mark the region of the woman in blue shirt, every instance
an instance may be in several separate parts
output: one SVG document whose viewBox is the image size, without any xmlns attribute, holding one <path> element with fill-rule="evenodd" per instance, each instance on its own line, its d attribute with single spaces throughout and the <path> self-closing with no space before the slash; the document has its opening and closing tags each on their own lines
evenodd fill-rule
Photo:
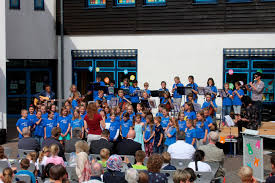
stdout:
<svg viewBox="0 0 275 183">
<path fill-rule="evenodd" d="M 215 85 L 215 83 L 213 79 L 214 78 L 208 78 L 207 85 L 207 87 L 210 87 L 211 91 L 211 99 L 214 103 L 217 95 L 217 89 Z"/>
<path fill-rule="evenodd" d="M 121 129 L 120 136 L 121 134 L 122 138 L 126 138 L 130 129 L 130 127 L 134 126 L 133 125 L 133 123 L 130 119 L 130 117 L 129 112 L 128 114 L 127 112 L 123 114 L 123 117 L 120 123 Z"/>
<path fill-rule="evenodd" d="M 197 97 L 198 91 L 198 86 L 195 82 L 194 84 L 194 78 L 191 74 L 189 77 L 188 75 L 188 79 L 189 83 L 185 86 L 190 87 L 192 87 L 192 91 L 193 97 L 194 102 L 197 103 L 198 95 Z M 189 101 L 188 97 L 186 97 L 187 102 Z"/>
<path fill-rule="evenodd" d="M 244 94 L 244 91 L 241 89 L 240 88 L 241 85 L 240 82 L 235 82 L 235 89 L 233 93 L 233 106 L 234 112 L 236 116 L 239 116 L 241 112 L 242 101 L 241 100 Z"/>
<path fill-rule="evenodd" d="M 73 116 L 70 123 L 71 127 L 70 134 L 71 132 L 71 136 L 72 136 L 72 132 L 74 128 L 78 128 L 77 127 L 81 129 L 82 134 L 82 138 L 83 138 L 84 130 L 84 120 L 81 118 L 80 113 L 78 109 L 74 110 Z"/>
<path fill-rule="evenodd" d="M 223 114 L 223 121 L 225 121 L 224 116 L 229 115 L 230 115 L 232 105 L 232 101 L 233 95 L 231 94 L 233 94 L 232 90 L 229 89 L 229 85 L 230 84 L 226 83 L 224 85 L 224 90 L 227 96 L 225 97 L 222 96 Z"/>
</svg>

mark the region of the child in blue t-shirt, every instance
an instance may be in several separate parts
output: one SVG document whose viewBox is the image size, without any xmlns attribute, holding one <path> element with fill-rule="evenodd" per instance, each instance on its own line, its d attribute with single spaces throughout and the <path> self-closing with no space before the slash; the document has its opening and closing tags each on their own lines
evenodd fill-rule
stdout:
<svg viewBox="0 0 275 183">
<path fill-rule="evenodd" d="M 130 129 L 131 126 L 132 128 L 133 124 L 132 120 L 130 120 L 130 116 L 128 112 L 127 112 L 123 114 L 123 117 L 120 123 L 121 129 L 120 136 L 121 134 L 122 138 L 126 138 Z"/>
<path fill-rule="evenodd" d="M 132 120 L 132 122 L 135 115 L 134 109 L 132 105 L 128 105 L 127 110 L 127 111 L 130 116 L 130 120 Z"/>
<path fill-rule="evenodd" d="M 85 106 L 81 105 L 79 108 L 80 115 L 83 120 L 84 120 L 84 118 L 86 115 L 87 114 Z"/>
<path fill-rule="evenodd" d="M 72 132 L 74 128 L 78 128 L 77 127 L 81 129 L 82 134 L 81 136 L 83 139 L 84 129 L 84 120 L 81 118 L 80 113 L 78 109 L 74 110 L 73 116 L 70 123 L 71 129 L 71 135 L 72 137 Z"/>
<path fill-rule="evenodd" d="M 236 116 L 239 116 L 241 111 L 242 102 L 241 100 L 244 94 L 244 91 L 239 87 L 241 86 L 240 82 L 235 82 L 235 88 L 236 88 L 233 93 L 233 106 L 234 112 Z"/>
<path fill-rule="evenodd" d="M 141 103 L 138 103 L 136 109 L 137 110 L 136 114 L 138 114 L 142 115 L 143 108 Z"/>
<path fill-rule="evenodd" d="M 186 127 L 187 127 L 185 131 L 186 137 L 185 139 L 186 143 L 193 145 L 195 148 L 196 146 L 196 131 L 194 127 L 194 123 L 193 120 L 188 120 L 190 119 L 186 120 Z"/>
<path fill-rule="evenodd" d="M 161 126 L 163 127 L 164 131 L 168 125 L 170 119 L 168 110 L 165 108 L 164 107 L 162 114 L 163 112 L 163 117 L 161 119 Z"/>
<path fill-rule="evenodd" d="M 129 87 L 130 97 L 130 101 L 131 99 L 132 104 L 136 104 L 140 102 L 139 97 L 137 91 L 141 89 L 136 85 L 138 84 L 137 80 L 135 80 L 132 82 L 132 86 Z"/>
<path fill-rule="evenodd" d="M 56 105 L 54 104 L 53 103 L 50 107 L 50 110 L 54 112 L 54 121 L 55 119 L 57 123 L 58 121 L 59 114 L 56 109 Z"/>
<path fill-rule="evenodd" d="M 211 115 L 214 117 L 216 116 L 217 106 L 215 102 L 211 100 L 211 94 L 207 93 L 205 97 L 206 97 L 206 101 L 203 103 L 202 108 L 203 109 L 207 108 L 208 109 L 213 108 L 213 114 L 208 114 Z"/>
<path fill-rule="evenodd" d="M 129 91 L 130 89 L 129 79 L 127 78 L 126 77 L 123 81 L 123 85 L 120 87 L 123 91 L 123 92 L 127 90 L 127 91 L 131 92 Z M 130 95 L 127 93 L 125 96 L 125 98 L 129 100 L 130 99 Z"/>
<path fill-rule="evenodd" d="M 207 108 L 203 109 L 204 113 L 205 122 L 203 123 L 209 127 L 209 129 L 213 126 L 213 120 L 211 116 L 209 114 L 209 110 L 210 109 Z M 207 132 L 209 133 L 210 131 Z"/>
<path fill-rule="evenodd" d="M 180 113 L 179 111 L 178 120 L 179 118 L 178 123 L 179 127 L 179 131 L 184 131 L 185 133 L 186 126 L 185 115 L 183 111 L 181 111 Z"/>
<path fill-rule="evenodd" d="M 33 121 L 35 122 L 34 137 L 38 142 L 42 147 L 42 144 L 44 136 L 44 129 L 42 115 L 41 111 L 37 111 L 35 120 Z"/>
<path fill-rule="evenodd" d="M 54 112 L 50 111 L 49 111 L 48 115 L 48 119 L 43 119 L 44 133 L 44 139 L 51 137 L 51 132 L 53 128 L 57 126 L 57 124 L 55 120 L 54 119 Z"/>
<path fill-rule="evenodd" d="M 19 133 L 19 139 L 23 138 L 22 133 L 23 128 L 27 127 L 28 128 L 30 129 L 30 124 L 31 126 L 29 119 L 27 118 L 28 114 L 28 111 L 26 109 L 22 109 L 21 112 L 21 118 L 19 119 L 18 120 L 16 124 L 18 133 Z"/>
<path fill-rule="evenodd" d="M 184 85 L 180 82 L 180 78 L 177 76 L 173 78 L 175 79 L 174 80 L 175 82 L 172 87 L 173 98 L 175 102 L 178 106 L 181 106 L 182 96 L 183 95 L 179 94 L 177 88 L 179 87 L 183 87 Z"/>
<path fill-rule="evenodd" d="M 145 131 L 143 133 L 143 137 L 145 148 L 145 152 L 147 157 L 149 157 L 153 152 L 153 142 L 155 133 L 154 129 L 155 129 L 153 118 L 153 116 L 151 115 L 147 115 L 146 118 Z"/>
<path fill-rule="evenodd" d="M 68 113 L 67 109 L 63 108 L 61 110 L 61 115 L 58 117 L 57 126 L 61 128 L 61 134 L 59 138 L 59 140 L 63 141 L 64 140 L 70 140 L 70 127 L 71 119 L 69 115 L 68 117 Z"/>
<path fill-rule="evenodd" d="M 162 142 L 164 137 L 164 131 L 160 123 L 161 123 L 161 116 L 160 118 L 159 116 L 154 118 L 155 128 L 155 132 L 154 139 L 153 152 L 156 153 L 157 153 L 161 154 L 163 151 L 163 146 Z"/>
<path fill-rule="evenodd" d="M 163 113 L 162 113 L 164 108 L 166 107 L 162 104 L 159 104 L 158 107 L 158 113 L 156 114 L 156 118 L 158 116 L 163 117 Z"/>
<path fill-rule="evenodd" d="M 35 123 L 36 116 L 35 111 L 33 106 L 30 106 L 29 108 L 29 112 L 27 118 L 30 122 L 31 131 L 33 132 Z"/>
<path fill-rule="evenodd" d="M 222 96 L 222 103 L 223 109 L 222 107 L 223 113 L 222 111 L 223 117 L 223 121 L 225 121 L 225 120 L 224 116 L 229 115 L 230 115 L 232 104 L 233 93 L 232 90 L 229 89 L 229 85 L 230 84 L 226 83 L 224 85 L 224 90 L 227 96 L 225 97 Z"/>
<path fill-rule="evenodd" d="M 214 82 L 213 78 L 208 78 L 207 85 L 207 87 L 210 87 L 211 91 L 211 99 L 215 104 L 215 100 L 217 95 L 217 89 Z"/>
<path fill-rule="evenodd" d="M 207 143 L 207 136 L 209 129 L 207 125 L 206 123 L 205 125 L 204 111 L 201 111 L 197 113 L 197 116 L 195 128 L 197 141 L 197 147 L 198 147 Z"/>
<path fill-rule="evenodd" d="M 42 114 L 41 117 L 42 115 L 42 119 L 47 119 L 48 118 L 47 107 L 43 105 L 42 105 L 40 109 Z"/>
<path fill-rule="evenodd" d="M 144 84 L 144 89 L 150 98 L 151 94 L 151 93 L 149 89 L 149 84 L 150 83 L 146 82 Z"/>
<path fill-rule="evenodd" d="M 178 122 L 176 118 L 170 118 L 168 125 L 165 131 L 166 136 L 167 136 L 164 143 L 164 152 L 166 152 L 169 146 L 174 143 L 176 142 L 176 134 L 178 130 Z"/>
<path fill-rule="evenodd" d="M 115 113 L 113 111 L 110 115 L 110 122 L 109 120 L 110 124 L 108 128 L 105 129 L 108 129 L 110 133 L 110 141 L 115 142 L 117 139 L 119 135 L 120 126 L 120 122 L 117 119 L 117 117 Z"/>
<path fill-rule="evenodd" d="M 187 102 L 186 101 L 184 105 L 185 111 L 184 110 L 185 117 L 185 121 L 186 119 L 195 120 L 196 118 L 196 114 L 194 110 L 194 107 L 191 101 Z"/>
</svg>

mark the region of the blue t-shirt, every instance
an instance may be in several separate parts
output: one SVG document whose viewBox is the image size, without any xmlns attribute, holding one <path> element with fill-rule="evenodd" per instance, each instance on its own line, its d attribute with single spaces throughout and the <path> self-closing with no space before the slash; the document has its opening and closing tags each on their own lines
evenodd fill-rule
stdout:
<svg viewBox="0 0 275 183">
<path fill-rule="evenodd" d="M 21 131 L 22 133 L 23 128 L 31 126 L 29 119 L 27 118 L 25 119 L 22 118 L 18 119 L 18 120 L 16 124 L 17 128 L 18 126 Z M 19 132 L 19 139 L 23 138 L 23 137 Z"/>
<path fill-rule="evenodd" d="M 130 113 L 130 120 L 133 120 L 134 116 L 135 116 L 135 112 L 134 111 L 131 115 Z"/>
<path fill-rule="evenodd" d="M 192 83 L 190 83 L 185 86 L 189 87 L 193 87 L 191 88 L 194 89 L 196 91 L 198 91 L 198 85 L 195 83 L 190 84 Z M 197 102 L 197 98 L 198 100 L 197 94 L 195 94 L 192 90 L 193 95 L 193 99 L 196 104 Z M 187 95 L 186 98 L 187 103 L 189 101 Z"/>
<path fill-rule="evenodd" d="M 211 86 L 210 88 L 212 92 L 216 93 L 217 95 L 217 90 L 216 86 Z M 211 95 L 211 100 L 214 101 L 215 101 L 216 98 L 214 94 Z"/>
<path fill-rule="evenodd" d="M 109 129 L 110 135 L 110 141 L 113 141 L 116 135 L 118 129 L 119 131 L 120 127 L 120 122 L 116 120 L 114 122 L 110 121 L 110 125 Z"/>
<path fill-rule="evenodd" d="M 186 122 L 184 119 L 183 121 L 179 120 L 178 123 L 180 132 L 181 131 L 185 131 L 186 127 Z"/>
<path fill-rule="evenodd" d="M 44 113 L 46 114 L 42 114 L 41 117 L 43 119 L 48 119 L 48 113 Z"/>
<path fill-rule="evenodd" d="M 157 146 L 158 142 L 159 144 L 161 134 L 165 135 L 164 134 L 164 131 L 161 125 L 157 126 L 155 126 L 155 133 L 154 142 L 154 146 Z"/>
<path fill-rule="evenodd" d="M 17 172 L 16 175 L 26 175 L 30 176 L 31 180 L 31 183 L 36 183 L 36 179 L 33 173 L 27 170 L 21 170 Z"/>
<path fill-rule="evenodd" d="M 205 135 L 205 130 L 208 130 L 209 131 L 208 125 L 206 124 L 203 125 L 203 127 L 201 127 L 202 123 L 203 122 L 199 121 L 196 123 L 196 129 L 195 127 L 196 133 L 196 138 L 201 139 L 203 139 Z"/>
<path fill-rule="evenodd" d="M 97 96 L 94 98 L 94 101 L 103 101 L 104 97 L 100 98 L 101 97 Z"/>
<path fill-rule="evenodd" d="M 164 128 L 166 128 L 168 125 L 170 118 L 169 116 L 165 117 L 162 117 L 161 120 L 161 126 Z"/>
<path fill-rule="evenodd" d="M 81 115 L 80 115 L 83 120 L 84 120 L 85 115 L 86 117 L 87 112 L 85 110 L 85 113 Z"/>
<path fill-rule="evenodd" d="M 211 103 L 206 101 L 205 101 L 202 106 L 202 109 L 207 108 L 211 105 Z M 214 100 L 213 102 L 214 108 L 217 108 L 217 106 Z M 216 112 L 214 112 L 214 117 L 216 114 Z"/>
<path fill-rule="evenodd" d="M 132 86 L 131 85 L 129 89 L 130 91 L 130 95 L 131 93 L 130 99 L 132 103 L 139 103 L 140 102 L 139 98 L 138 93 L 134 93 L 138 90 L 140 90 L 140 88 L 139 87 L 135 87 L 135 88 Z"/>
<path fill-rule="evenodd" d="M 70 124 L 72 129 L 72 130 L 77 127 L 79 127 L 81 130 L 83 126 L 84 128 L 84 123 L 83 119 L 74 119 L 76 120 L 71 120 Z"/>
<path fill-rule="evenodd" d="M 122 137 L 126 138 L 127 135 L 130 129 L 131 126 L 132 128 L 133 124 L 131 120 L 126 121 L 122 120 L 121 119 L 120 126 L 121 124 L 121 129 Z"/>
<path fill-rule="evenodd" d="M 155 115 L 158 117 L 159 115 L 159 117 L 163 117 L 163 113 L 159 112 Z"/>
<path fill-rule="evenodd" d="M 30 126 L 33 126 L 35 122 L 34 121 L 36 118 L 36 114 L 31 114 L 33 115 L 29 114 L 28 113 L 27 119 L 29 120 L 30 124 Z"/>
<path fill-rule="evenodd" d="M 176 98 L 182 98 L 182 94 L 181 96 L 177 91 L 177 89 L 175 89 L 173 93 L 173 97 Z M 175 86 L 180 87 L 181 87 L 185 86 L 181 83 L 177 83 L 179 84 L 173 84 L 173 88 L 175 88 Z"/>
<path fill-rule="evenodd" d="M 78 105 L 78 104 L 77 100 L 74 99 L 74 101 L 73 99 L 71 104 L 73 109 L 74 110 Z"/>
<path fill-rule="evenodd" d="M 163 104 L 167 104 L 169 100 L 164 98 L 165 97 L 161 97 L 160 99 L 160 103 Z M 173 99 L 171 97 L 171 101 L 173 104 Z"/>
<path fill-rule="evenodd" d="M 185 139 L 186 143 L 193 145 L 192 144 L 193 138 L 196 138 L 196 130 L 194 128 L 190 130 L 188 127 L 186 133 L 185 131 L 186 137 Z M 195 144 L 194 145 L 195 147 Z"/>
<path fill-rule="evenodd" d="M 176 142 L 176 135 L 177 131 L 175 127 L 168 127 L 170 128 L 166 131 L 172 136 L 170 137 L 167 136 L 164 144 L 168 146 L 169 146 L 174 143 Z"/>
<path fill-rule="evenodd" d="M 166 89 L 160 88 L 159 91 L 169 91 L 166 87 Z M 164 97 L 159 97 L 160 99 L 161 102 L 163 98 L 164 100 Z"/>
<path fill-rule="evenodd" d="M 43 121 L 45 120 L 41 119 L 41 122 L 37 125 L 36 125 L 34 133 L 35 136 L 44 137 L 44 130 Z M 35 123 L 40 120 L 37 118 L 34 120 Z"/>
<path fill-rule="evenodd" d="M 97 90 L 93 90 L 93 97 L 94 99 L 97 95 L 98 97 L 98 91 Z M 98 82 L 93 82 L 95 83 L 99 83 L 101 87 L 102 86 L 105 86 L 105 83 L 102 81 Z"/>
<path fill-rule="evenodd" d="M 145 89 L 146 93 L 150 96 L 151 96 L 151 93 L 149 89 Z"/>
<path fill-rule="evenodd" d="M 65 134 L 68 129 L 70 122 L 70 118 L 68 116 L 64 117 L 63 116 L 59 116 L 58 118 L 58 122 L 59 126 L 61 129 L 61 133 L 64 134 Z"/>
<path fill-rule="evenodd" d="M 188 118 L 187 119 L 193 120 L 196 119 L 196 115 L 195 111 L 191 111 L 191 112 L 184 111 L 184 115 Z"/>
<path fill-rule="evenodd" d="M 233 100 L 233 105 L 240 105 L 241 106 L 242 105 L 242 101 L 241 100 L 236 93 L 234 93 Z M 237 91 L 241 97 L 242 95 L 243 97 L 244 93 L 242 89 L 241 89 L 237 90 L 236 90 L 233 92 Z"/>
<path fill-rule="evenodd" d="M 232 104 L 232 100 L 229 96 L 227 97 L 223 97 L 223 101 L 221 102 L 223 102 L 223 106 L 231 106 Z M 232 90 L 228 90 L 228 92 L 231 96 L 232 94 Z"/>
<path fill-rule="evenodd" d="M 130 94 L 130 86 L 127 86 L 123 85 L 119 88 L 124 89 L 128 89 Z M 125 95 L 125 98 L 130 99 L 130 95 Z"/>
<path fill-rule="evenodd" d="M 211 116 L 207 116 L 206 119 L 207 120 L 203 123 L 208 126 L 208 125 L 213 123 L 212 117 Z M 209 130 L 208 133 L 210 132 Z"/>
<path fill-rule="evenodd" d="M 46 135 L 45 133 L 46 137 L 47 138 L 51 137 L 51 132 L 53 128 L 57 126 L 56 121 L 55 120 L 45 119 L 44 118 L 43 125 L 45 129 L 46 127 Z"/>
<path fill-rule="evenodd" d="M 147 141 L 151 136 L 154 131 L 155 127 L 154 125 L 152 128 L 152 134 L 151 131 L 150 125 L 147 125 L 145 128 L 145 132 L 144 137 Z M 152 143 L 154 139 L 153 137 L 152 137 L 149 142 L 150 143 Z"/>
</svg>

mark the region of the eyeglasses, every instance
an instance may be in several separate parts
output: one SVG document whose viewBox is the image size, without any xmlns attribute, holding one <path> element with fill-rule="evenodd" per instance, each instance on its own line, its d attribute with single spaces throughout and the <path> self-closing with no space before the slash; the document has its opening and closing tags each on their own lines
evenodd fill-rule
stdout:
<svg viewBox="0 0 275 183">
<path fill-rule="evenodd" d="M 259 75 L 255 75 L 254 78 L 257 78 L 258 76 Z"/>
</svg>

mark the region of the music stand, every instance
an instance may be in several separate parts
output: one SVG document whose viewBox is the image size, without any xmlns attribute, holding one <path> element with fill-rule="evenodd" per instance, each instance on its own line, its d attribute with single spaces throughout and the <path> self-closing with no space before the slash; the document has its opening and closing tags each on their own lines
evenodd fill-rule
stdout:
<svg viewBox="0 0 275 183">
<path fill-rule="evenodd" d="M 125 88 L 124 90 L 123 88 L 124 95 L 129 95 L 130 93 L 129 88 Z"/>
<path fill-rule="evenodd" d="M 141 104 L 146 108 L 150 108 L 149 102 L 148 99 L 141 99 Z"/>
<path fill-rule="evenodd" d="M 235 124 L 232 119 L 229 115 L 226 115 L 225 117 L 225 121 L 227 125 L 230 129 L 230 139 L 232 136 L 231 127 L 234 126 L 235 126 Z"/>
<path fill-rule="evenodd" d="M 157 108 L 156 101 L 153 99 L 148 99 L 149 104 L 150 108 Z"/>
<path fill-rule="evenodd" d="M 198 103 L 193 103 L 194 108 L 195 112 L 197 112 L 201 110 L 201 105 Z"/>
<path fill-rule="evenodd" d="M 159 97 L 160 95 L 160 91 L 158 90 L 151 90 L 151 96 L 154 97 Z"/>
<path fill-rule="evenodd" d="M 112 97 L 109 103 L 110 103 L 110 105 L 112 108 L 117 106 L 119 102 L 119 98 L 115 97 Z"/>
<path fill-rule="evenodd" d="M 224 89 L 218 89 L 219 96 L 222 97 L 228 97 L 228 95 L 225 91 Z"/>
</svg>

